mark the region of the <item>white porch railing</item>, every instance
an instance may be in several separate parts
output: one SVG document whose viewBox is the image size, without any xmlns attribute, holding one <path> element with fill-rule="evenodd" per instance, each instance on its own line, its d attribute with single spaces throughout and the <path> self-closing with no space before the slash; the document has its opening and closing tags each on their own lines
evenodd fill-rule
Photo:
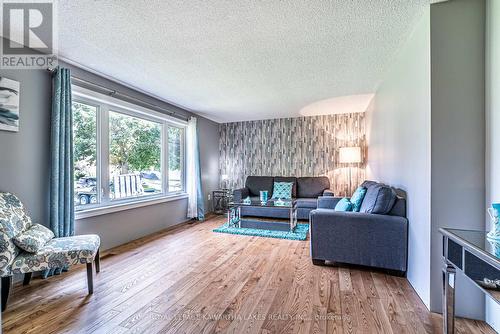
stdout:
<svg viewBox="0 0 500 334">
<path fill-rule="evenodd" d="M 139 174 L 122 174 L 124 175 L 113 176 L 113 186 L 114 184 L 113 190 L 114 198 L 116 199 L 137 196 L 143 193 L 143 188 L 141 182 L 141 178 Z"/>
</svg>

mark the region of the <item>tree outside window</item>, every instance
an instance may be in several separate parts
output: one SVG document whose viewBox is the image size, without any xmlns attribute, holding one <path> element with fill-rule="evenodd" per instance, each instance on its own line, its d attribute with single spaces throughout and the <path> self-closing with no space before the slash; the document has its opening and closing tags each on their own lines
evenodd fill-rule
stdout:
<svg viewBox="0 0 500 334">
<path fill-rule="evenodd" d="M 97 187 L 97 107 L 77 102 L 73 102 L 73 127 L 74 149 L 75 204 L 80 206 L 98 203 Z"/>
<path fill-rule="evenodd" d="M 157 194 L 162 192 L 161 173 L 161 134 L 162 126 L 158 123 L 110 111 L 109 122 L 110 145 L 109 147 L 110 179 L 112 183 L 110 186 L 110 193 L 116 198 Z"/>
</svg>

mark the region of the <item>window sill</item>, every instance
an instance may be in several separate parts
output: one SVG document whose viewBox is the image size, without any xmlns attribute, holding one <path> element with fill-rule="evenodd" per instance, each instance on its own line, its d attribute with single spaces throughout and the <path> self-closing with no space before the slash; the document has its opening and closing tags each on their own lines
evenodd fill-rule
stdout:
<svg viewBox="0 0 500 334">
<path fill-rule="evenodd" d="M 187 193 L 179 193 L 181 194 L 170 195 L 152 198 L 129 201 L 120 203 L 116 203 L 109 205 L 101 207 L 96 207 L 90 208 L 75 212 L 75 220 L 78 220 L 91 217 L 122 211 L 163 203 L 173 201 L 180 200 L 188 197 Z"/>
</svg>

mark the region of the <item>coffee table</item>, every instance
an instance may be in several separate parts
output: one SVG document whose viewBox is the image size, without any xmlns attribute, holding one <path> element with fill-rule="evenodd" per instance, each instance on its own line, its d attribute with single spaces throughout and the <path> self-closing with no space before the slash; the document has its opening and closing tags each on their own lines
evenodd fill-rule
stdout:
<svg viewBox="0 0 500 334">
<path fill-rule="evenodd" d="M 297 222 L 297 209 L 294 200 L 269 200 L 266 202 L 255 201 L 245 202 L 229 202 L 227 223 L 231 226 L 241 228 L 250 228 L 294 232 Z M 246 206 L 247 207 L 256 207 L 283 208 L 283 210 L 288 210 L 288 218 L 283 219 L 279 218 L 248 216 L 241 217 L 241 208 Z"/>
</svg>

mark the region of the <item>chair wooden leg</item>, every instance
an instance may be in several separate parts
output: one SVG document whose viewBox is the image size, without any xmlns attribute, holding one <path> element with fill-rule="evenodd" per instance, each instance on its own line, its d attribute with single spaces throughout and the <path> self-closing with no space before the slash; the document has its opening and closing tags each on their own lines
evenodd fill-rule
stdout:
<svg viewBox="0 0 500 334">
<path fill-rule="evenodd" d="M 29 285 L 31 280 L 32 276 L 33 273 L 29 272 L 31 273 L 26 273 L 24 274 L 23 285 Z"/>
<path fill-rule="evenodd" d="M 99 273 L 100 271 L 100 249 L 98 249 L 96 254 L 95 257 L 95 267 L 96 273 Z"/>
<path fill-rule="evenodd" d="M 9 296 L 12 284 L 12 276 L 1 277 L 1 310 L 2 312 L 6 310 Z"/>
<path fill-rule="evenodd" d="M 93 294 L 93 263 L 91 262 L 89 263 L 87 263 L 87 274 L 88 288 L 88 292 L 89 294 Z"/>
</svg>

